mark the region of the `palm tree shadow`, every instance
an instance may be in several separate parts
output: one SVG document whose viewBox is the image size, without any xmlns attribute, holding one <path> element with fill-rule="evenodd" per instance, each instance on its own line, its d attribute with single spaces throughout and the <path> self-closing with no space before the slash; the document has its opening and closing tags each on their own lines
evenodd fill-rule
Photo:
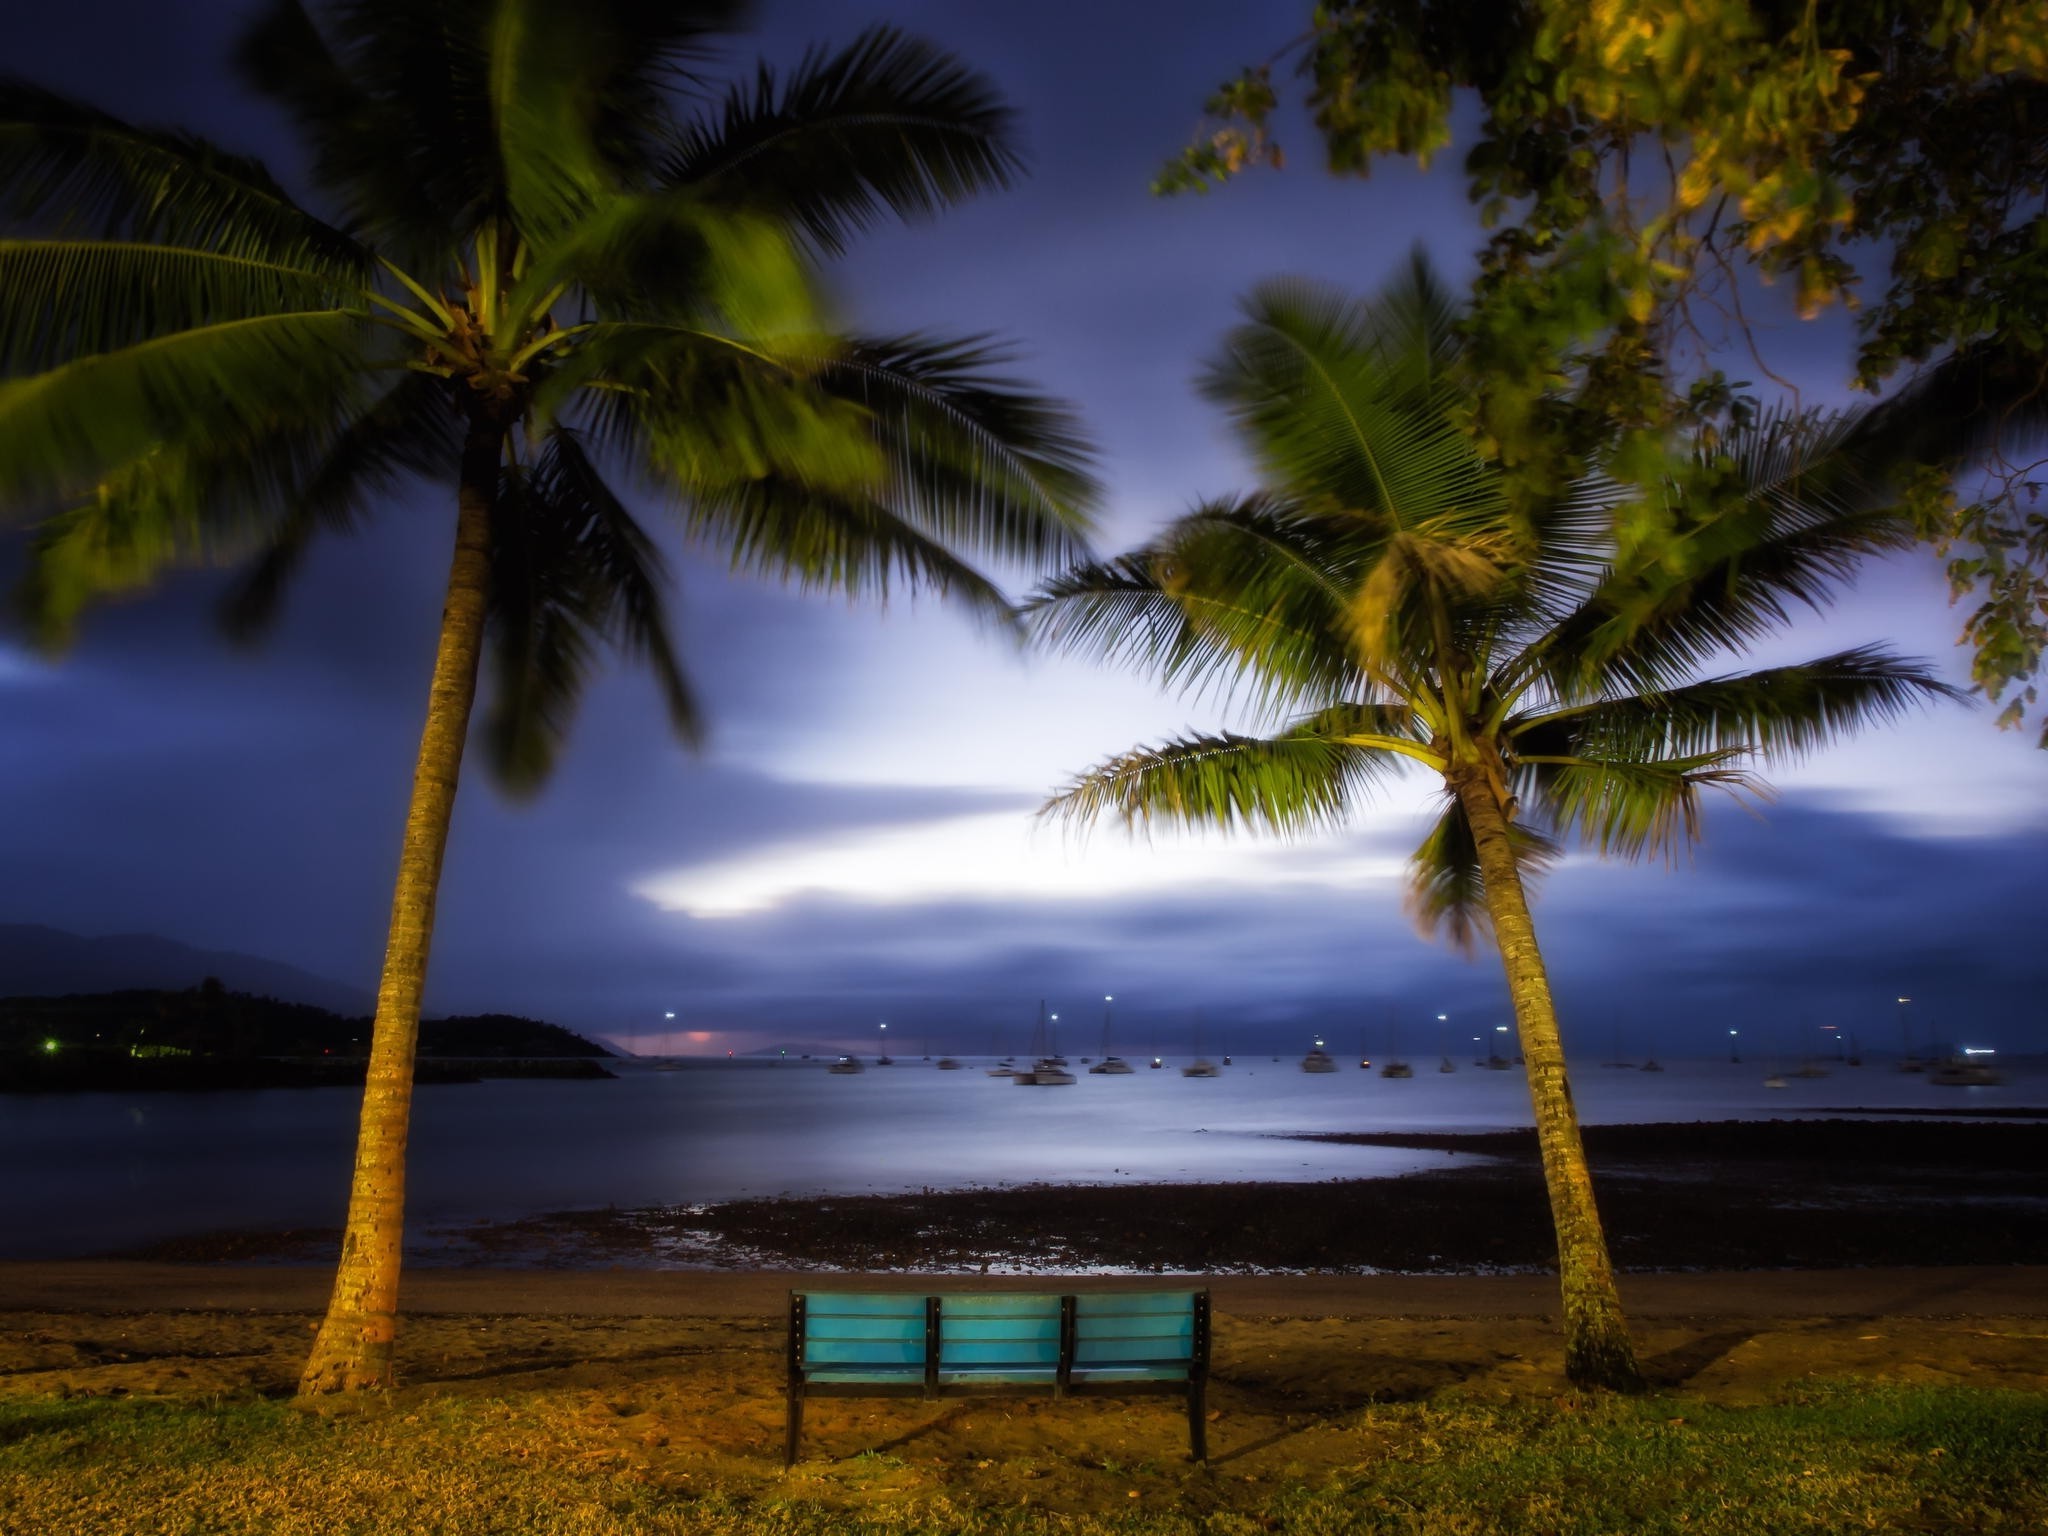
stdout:
<svg viewBox="0 0 2048 1536">
<path fill-rule="evenodd" d="M 1725 1330 L 1700 1336 L 1642 1361 L 1643 1374 L 1652 1387 L 1662 1389 L 1682 1386 L 1708 1367 L 1725 1358 L 1734 1350 L 1756 1338 L 1761 1330 L 1754 1328 Z"/>
</svg>

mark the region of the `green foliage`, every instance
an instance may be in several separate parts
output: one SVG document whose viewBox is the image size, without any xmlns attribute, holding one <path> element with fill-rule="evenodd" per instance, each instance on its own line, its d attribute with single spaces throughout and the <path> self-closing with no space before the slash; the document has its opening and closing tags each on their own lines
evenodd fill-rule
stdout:
<svg viewBox="0 0 2048 1536">
<path fill-rule="evenodd" d="M 1351 1449 L 1350 1465 L 1333 1476 L 1234 1477 L 1150 1466 L 1061 1467 L 1061 1479 L 1103 1513 L 1068 1513 L 1016 1498 L 1030 1469 L 1020 1461 L 980 1483 L 970 1468 L 860 1455 L 833 1465 L 830 1481 L 778 1479 L 767 1456 L 691 1463 L 688 1476 L 588 1444 L 589 1433 L 550 1398 L 419 1400 L 399 1412 L 320 1417 L 268 1403 L 185 1404 L 19 1398 L 0 1406 L 0 1520 L 55 1536 L 122 1528 L 144 1507 L 159 1526 L 214 1536 L 372 1530 L 394 1536 L 462 1529 L 596 1536 L 739 1536 L 743 1534 L 887 1536 L 942 1530 L 969 1536 L 1228 1536 L 1275 1529 L 1320 1536 L 1590 1535 L 1624 1530 L 1662 1536 L 1705 1530 L 1748 1536 L 1794 1530 L 1964 1529 L 1999 1536 L 2036 1530 L 2047 1511 L 2037 1470 L 2048 1445 L 2048 1404 L 2036 1393 L 1841 1381 L 1818 1383 L 1764 1403 L 1730 1408 L 1684 1394 L 1625 1400 L 1374 1405 L 1323 1423 L 1317 1433 Z M 1166 1508 L 1122 1507 L 1133 1484 Z"/>
<path fill-rule="evenodd" d="M 1096 493 L 1081 432 L 1064 408 L 999 375 L 1000 354 L 981 342 L 917 337 L 851 341 L 829 335 L 810 260 L 885 216 L 918 217 L 1008 181 L 1018 169 L 1011 116 L 985 80 L 931 47 L 879 28 L 779 79 L 764 67 L 720 102 L 700 70 L 745 9 L 720 0 L 678 6 L 607 0 L 567 8 L 531 0 L 268 0 L 245 30 L 236 60 L 246 81 L 285 108 L 301 132 L 326 219 L 297 205 L 261 165 L 180 133 L 146 129 L 24 83 L 0 83 L 0 271 L 0 519 L 33 528 L 22 606 L 37 638 L 58 647 L 88 603 L 194 562 L 251 560 L 226 609 L 233 633 L 258 634 L 319 537 L 349 530 L 409 482 L 451 483 L 467 453 L 501 464 L 491 508 L 489 761 L 510 787 L 531 791 L 549 771 L 601 648 L 647 662 L 677 734 L 695 741 L 702 723 L 670 640 L 663 561 L 614 484 L 653 489 L 689 531 L 726 545 L 738 565 L 857 594 L 926 585 L 1003 620 L 1007 605 L 966 559 L 1073 560 Z"/>
<path fill-rule="evenodd" d="M 1643 495 L 1619 506 L 1625 540 L 1662 538 L 1655 488 L 1687 470 L 1661 450 L 1720 388 L 1714 357 L 1736 344 L 1777 381 L 1743 306 L 1756 281 L 1789 283 L 1802 316 L 1842 303 L 1857 312 L 1856 380 L 1870 390 L 1930 358 L 1979 374 L 1978 419 L 1997 428 L 1929 464 L 1965 489 L 1953 504 L 1922 497 L 1922 534 L 1948 554 L 1957 597 L 1976 599 L 1966 626 L 1982 691 L 2009 700 L 2005 724 L 2026 714 L 2048 635 L 2048 538 L 2041 533 L 2034 466 L 2048 363 L 2048 4 L 2041 0 L 1866 0 L 1783 8 L 1742 0 L 1646 0 L 1628 5 L 1551 0 L 1506 9 L 1482 0 L 1323 0 L 1302 37 L 1211 99 L 1210 122 L 1156 183 L 1162 193 L 1215 185 L 1254 163 L 1275 163 L 1273 66 L 1291 56 L 1332 172 L 1362 176 L 1384 155 L 1428 158 L 1451 142 L 1455 102 L 1477 99 L 1479 126 L 1462 159 L 1467 189 L 1490 228 L 1467 326 L 1476 440 L 1511 471 L 1510 495 L 1540 500 L 1583 472 L 1593 454 Z"/>
<path fill-rule="evenodd" d="M 1298 287 L 1261 289 L 1206 381 L 1270 483 L 1258 496 L 1190 512 L 1133 555 L 1071 570 L 1038 590 L 1026 611 L 1044 642 L 1154 671 L 1181 688 L 1240 685 L 1256 710 L 1282 719 L 1275 733 L 1194 735 L 1116 756 L 1079 776 L 1048 801 L 1048 812 L 1077 820 L 1169 821 L 1296 833 L 1338 825 L 1387 775 L 1418 765 L 1440 775 L 1453 800 L 1412 860 L 1409 907 L 1420 923 L 1464 945 L 1485 928 L 1486 893 L 1462 792 L 1480 783 L 1504 808 L 1522 872 L 1537 874 L 1569 836 L 1617 856 L 1676 855 L 1699 835 L 1701 791 L 1754 789 L 1752 766 L 1784 762 L 1920 702 L 1954 695 L 1922 666 L 1870 646 L 1794 665 L 1701 678 L 1700 671 L 1783 627 L 1797 606 L 1820 607 L 1858 560 L 1911 538 L 1894 493 L 1901 473 L 1880 419 L 1770 415 L 1693 439 L 1687 473 L 1656 488 L 1664 538 L 1633 544 L 1616 535 L 1613 481 L 1596 477 L 1537 504 L 1508 497 L 1506 468 L 1477 454 L 1464 434 L 1456 326 L 1425 267 L 1416 265 L 1371 303 Z"/>
</svg>

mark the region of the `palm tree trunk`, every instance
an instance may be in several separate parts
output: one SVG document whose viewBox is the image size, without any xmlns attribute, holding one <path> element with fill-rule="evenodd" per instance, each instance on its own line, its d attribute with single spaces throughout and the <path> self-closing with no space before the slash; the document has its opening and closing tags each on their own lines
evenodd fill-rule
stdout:
<svg viewBox="0 0 2048 1536">
<path fill-rule="evenodd" d="M 1555 1009 L 1498 792 L 1485 773 L 1475 768 L 1454 777 L 1453 784 L 1472 830 L 1483 877 L 1486 902 L 1509 985 L 1532 1098 L 1540 1151 L 1556 1234 L 1565 1326 L 1567 1375 L 1576 1384 L 1636 1392 L 1644 1386 L 1626 1328 L 1573 1103 Z"/>
<path fill-rule="evenodd" d="M 344 1241 L 330 1304 L 300 1379 L 299 1392 L 309 1394 L 393 1386 L 398 1288 L 402 1251 L 405 1159 L 418 1029 L 440 875 L 477 680 L 487 608 L 490 526 L 504 433 L 496 423 L 478 419 L 465 441 L 459 493 L 457 530 L 425 725 L 417 758 L 374 1021 Z"/>
</svg>

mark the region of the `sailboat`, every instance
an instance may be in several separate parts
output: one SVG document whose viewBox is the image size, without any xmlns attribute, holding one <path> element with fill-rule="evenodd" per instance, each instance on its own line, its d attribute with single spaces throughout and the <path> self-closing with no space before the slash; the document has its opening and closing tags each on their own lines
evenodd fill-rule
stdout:
<svg viewBox="0 0 2048 1536">
<path fill-rule="evenodd" d="M 1112 998 L 1105 997 L 1101 1047 L 1102 1059 L 1088 1068 L 1091 1075 L 1131 1075 L 1134 1070 L 1128 1062 L 1111 1051 L 1111 1014 Z"/>
<path fill-rule="evenodd" d="M 1200 1017 L 1198 1013 L 1195 1028 L 1195 1059 L 1188 1065 L 1181 1068 L 1181 1075 L 1185 1078 L 1214 1078 L 1219 1076 L 1219 1069 L 1202 1054 L 1202 1034 Z"/>
<path fill-rule="evenodd" d="M 1411 1065 L 1401 1058 L 1398 1046 L 1398 1030 L 1394 1014 L 1389 1010 L 1387 1014 L 1387 1021 L 1389 1040 L 1389 1058 L 1379 1071 L 1383 1079 L 1412 1079 L 1413 1073 Z"/>
<path fill-rule="evenodd" d="M 1028 1070 L 1015 1071 L 1011 1080 L 1021 1086 L 1054 1086 L 1073 1085 L 1078 1079 L 1066 1069 L 1066 1062 L 1053 1053 L 1048 1035 L 1047 1013 L 1042 999 L 1039 1006 L 1039 1017 L 1033 1038 L 1034 1065 Z"/>
</svg>

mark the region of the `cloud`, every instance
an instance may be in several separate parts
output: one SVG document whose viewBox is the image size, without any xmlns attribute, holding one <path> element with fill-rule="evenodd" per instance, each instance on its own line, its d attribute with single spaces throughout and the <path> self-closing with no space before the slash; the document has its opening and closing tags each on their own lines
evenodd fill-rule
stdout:
<svg viewBox="0 0 2048 1536">
<path fill-rule="evenodd" d="M 1025 902 L 1114 902 L 1149 893 L 1225 884 L 1249 892 L 1303 885 L 1353 889 L 1392 884 L 1401 875 L 1402 859 L 1359 847 L 1355 840 L 1295 849 L 1189 835 L 1139 842 L 1112 833 L 1084 841 L 1038 824 L 1022 810 L 947 818 L 777 842 L 730 859 L 660 873 L 635 884 L 635 893 L 667 910 L 709 918 L 765 913 L 804 899 L 907 906 L 963 900 Z"/>
</svg>

